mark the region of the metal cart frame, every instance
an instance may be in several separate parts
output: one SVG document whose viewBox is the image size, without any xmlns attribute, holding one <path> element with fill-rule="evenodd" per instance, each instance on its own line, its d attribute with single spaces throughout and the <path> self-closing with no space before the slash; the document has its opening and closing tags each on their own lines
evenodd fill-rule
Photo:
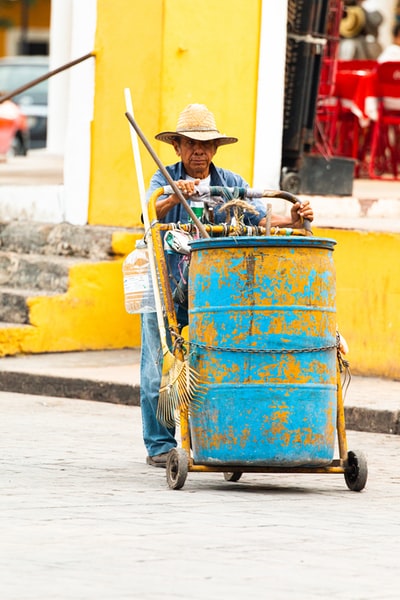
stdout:
<svg viewBox="0 0 400 600">
<path fill-rule="evenodd" d="M 353 491 L 362 491 L 366 484 L 368 473 L 366 456 L 360 450 L 348 450 L 346 432 L 342 380 L 343 369 L 346 364 L 341 355 L 339 343 L 337 339 L 337 407 L 336 428 L 339 456 L 328 465 L 322 466 L 293 467 L 225 464 L 213 465 L 197 464 L 192 457 L 189 415 L 189 409 L 186 405 L 180 408 L 181 447 L 170 450 L 166 467 L 166 475 L 168 486 L 172 489 L 181 489 L 184 485 L 189 472 L 219 472 L 224 474 L 225 481 L 237 482 L 243 473 L 314 473 L 343 474 L 348 488 Z M 152 196 L 148 206 L 152 240 L 166 315 L 170 332 L 174 342 L 174 353 L 180 356 L 185 355 L 185 343 L 178 326 L 168 275 L 161 232 L 175 228 L 176 224 L 162 224 L 157 221 L 155 206 L 157 198 L 164 194 L 164 189 L 160 188 Z M 241 235 L 240 227 L 206 225 L 207 232 L 213 235 Z M 288 235 L 287 231 L 266 227 L 256 227 L 253 235 L 264 235 L 268 234 L 277 235 L 281 234 Z M 297 198 L 286 192 L 266 192 L 265 197 L 279 197 L 297 203 Z M 306 230 L 294 230 L 289 232 L 295 235 L 310 235 Z M 183 229 L 190 230 L 193 225 L 182 225 Z M 247 235 L 251 234 L 250 228 L 246 227 Z"/>
</svg>

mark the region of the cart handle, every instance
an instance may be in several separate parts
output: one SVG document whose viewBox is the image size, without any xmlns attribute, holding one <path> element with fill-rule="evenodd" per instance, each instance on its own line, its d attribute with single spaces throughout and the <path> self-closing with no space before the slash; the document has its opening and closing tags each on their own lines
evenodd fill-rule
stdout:
<svg viewBox="0 0 400 600">
<path fill-rule="evenodd" d="M 195 223 L 160 223 L 157 218 L 156 207 L 157 199 L 169 192 L 169 186 L 157 188 L 150 197 L 148 202 L 149 230 L 155 229 L 159 231 L 169 231 L 177 228 L 190 233 L 194 233 Z M 267 228 L 258 226 L 234 226 L 223 223 L 218 225 L 202 224 L 207 233 L 208 237 L 242 236 L 254 236 L 267 235 Z M 298 236 L 313 235 L 308 233 L 303 229 L 297 229 L 281 227 L 271 227 L 269 234 L 283 236 L 289 236 L 291 235 Z"/>
<path fill-rule="evenodd" d="M 237 187 L 209 186 L 202 184 L 195 186 L 196 195 L 212 197 L 213 196 L 226 196 L 228 193 L 231 197 L 238 198 L 245 198 L 249 199 L 258 198 L 278 198 L 286 200 L 294 204 L 298 203 L 302 204 L 301 200 L 296 196 L 286 191 L 280 190 L 264 190 L 253 188 Z M 311 222 L 307 219 L 303 219 L 304 228 L 308 235 L 312 235 Z M 163 188 L 165 194 L 171 194 L 175 191 L 168 185 Z"/>
</svg>

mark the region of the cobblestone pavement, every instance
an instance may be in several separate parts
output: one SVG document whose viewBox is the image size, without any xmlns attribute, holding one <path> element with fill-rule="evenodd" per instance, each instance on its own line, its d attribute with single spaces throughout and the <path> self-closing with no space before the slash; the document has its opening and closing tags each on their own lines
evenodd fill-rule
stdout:
<svg viewBox="0 0 400 600">
<path fill-rule="evenodd" d="M 400 502 L 400 436 L 347 431 L 349 449 L 362 449 L 368 456 L 369 476 L 366 489 L 360 493 L 348 491 L 342 474 L 245 474 L 238 483 L 226 483 L 221 473 L 190 473 L 182 491 L 168 489 L 164 470 L 146 466 L 141 434 L 140 409 L 136 407 L 60 398 L 0 393 L 1 485 L 0 599 L 5 600 L 104 600 L 241 599 L 306 600 L 382 600 L 399 598 Z"/>
</svg>

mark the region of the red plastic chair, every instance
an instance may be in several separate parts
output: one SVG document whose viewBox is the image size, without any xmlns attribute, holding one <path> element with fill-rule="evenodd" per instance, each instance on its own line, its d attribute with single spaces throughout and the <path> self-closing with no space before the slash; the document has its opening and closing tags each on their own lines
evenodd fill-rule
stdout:
<svg viewBox="0 0 400 600">
<path fill-rule="evenodd" d="M 376 72 L 376 89 L 378 104 L 378 114 L 377 119 L 373 124 L 370 159 L 369 164 L 369 174 L 370 178 L 378 179 L 385 175 L 390 174 L 393 179 L 397 179 L 397 175 L 400 167 L 400 62 L 388 62 L 378 65 Z"/>
<path fill-rule="evenodd" d="M 327 158 L 332 156 L 334 153 L 334 147 L 336 135 L 336 130 L 339 111 L 339 103 L 337 98 L 332 97 L 330 98 L 322 98 L 318 99 L 315 117 L 314 132 L 314 137 L 315 151 L 323 156 Z"/>
<path fill-rule="evenodd" d="M 374 70 L 377 66 L 377 61 L 368 59 L 352 59 L 348 60 L 337 60 L 337 70 L 349 70 L 353 71 L 360 70 Z"/>
<path fill-rule="evenodd" d="M 339 101 L 334 95 L 334 84 L 336 72 L 336 59 L 329 56 L 324 57 L 322 61 L 314 126 L 314 146 L 313 151 L 327 158 L 331 157 L 334 151 L 333 149 L 336 133 L 336 126 L 339 108 Z"/>
<path fill-rule="evenodd" d="M 336 155 L 357 159 L 359 148 L 359 138 L 361 130 L 358 117 L 348 108 L 346 107 L 339 101 L 336 130 L 336 135 L 334 145 Z"/>
<path fill-rule="evenodd" d="M 359 117 L 348 104 L 352 96 L 353 90 L 347 94 L 345 89 L 340 90 L 336 86 L 335 91 L 337 97 L 338 107 L 335 134 L 334 143 L 334 148 L 336 156 L 343 156 L 357 160 L 359 152 L 359 140 L 362 130 Z M 338 68 L 337 80 L 341 74 Z M 349 70 L 353 73 L 355 69 Z M 349 63 L 354 61 L 345 61 Z"/>
</svg>

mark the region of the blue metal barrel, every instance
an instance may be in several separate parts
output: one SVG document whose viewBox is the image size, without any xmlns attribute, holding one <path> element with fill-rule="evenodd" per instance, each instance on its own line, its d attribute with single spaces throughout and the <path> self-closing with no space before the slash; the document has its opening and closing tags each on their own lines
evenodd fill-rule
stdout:
<svg viewBox="0 0 400 600">
<path fill-rule="evenodd" d="M 194 463 L 209 465 L 308 466 L 325 465 L 333 460 L 337 408 L 335 274 L 333 259 L 334 240 L 311 237 L 269 237 L 203 239 L 193 242 L 190 267 L 189 314 L 190 363 L 202 379 L 201 394 L 197 397 L 198 407 L 193 409 L 189 419 Z"/>
</svg>

